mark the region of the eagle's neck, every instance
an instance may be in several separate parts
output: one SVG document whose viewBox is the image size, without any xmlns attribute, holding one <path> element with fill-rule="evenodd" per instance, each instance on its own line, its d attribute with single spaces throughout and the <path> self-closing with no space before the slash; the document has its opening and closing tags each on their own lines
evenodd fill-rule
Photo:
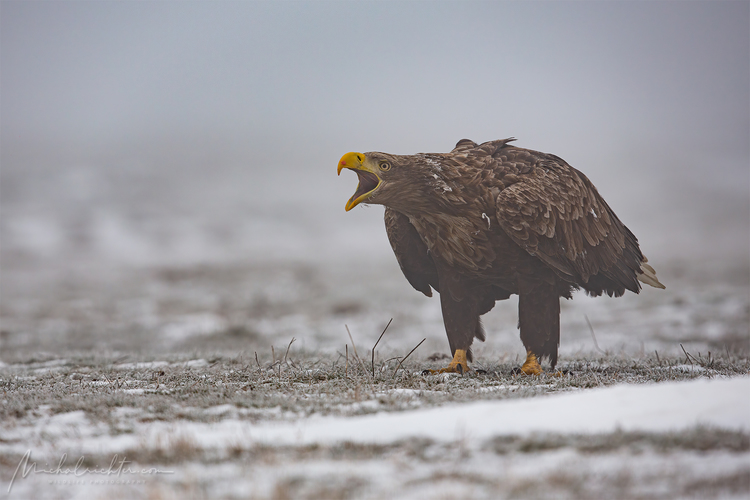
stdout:
<svg viewBox="0 0 750 500">
<path fill-rule="evenodd" d="M 409 176 L 399 180 L 400 187 L 398 191 L 398 196 L 387 200 L 384 204 L 410 217 L 427 217 L 438 214 L 453 216 L 465 209 L 467 203 L 463 196 L 461 184 L 456 181 L 455 171 L 452 176 L 442 164 L 438 155 L 415 155 Z"/>
</svg>

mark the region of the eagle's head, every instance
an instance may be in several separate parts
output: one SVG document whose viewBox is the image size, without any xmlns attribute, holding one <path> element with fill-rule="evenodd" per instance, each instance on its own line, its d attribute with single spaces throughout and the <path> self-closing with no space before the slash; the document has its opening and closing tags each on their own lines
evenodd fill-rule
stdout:
<svg viewBox="0 0 750 500">
<path fill-rule="evenodd" d="M 338 163 L 338 175 L 344 168 L 352 170 L 356 173 L 359 179 L 356 191 L 347 202 L 345 208 L 347 212 L 361 203 L 368 203 L 385 205 L 397 209 L 405 205 L 413 206 L 421 204 L 424 191 L 424 183 L 419 162 L 412 156 L 393 155 L 377 152 L 360 153 L 351 152 L 344 155 Z"/>
</svg>

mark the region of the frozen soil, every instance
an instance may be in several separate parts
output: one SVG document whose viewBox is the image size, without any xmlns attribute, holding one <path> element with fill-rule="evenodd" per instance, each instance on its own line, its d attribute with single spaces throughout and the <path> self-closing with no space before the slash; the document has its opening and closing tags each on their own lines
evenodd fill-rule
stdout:
<svg viewBox="0 0 750 500">
<path fill-rule="evenodd" d="M 613 430 L 605 433 L 514 433 L 511 428 L 489 439 L 473 439 L 469 428 L 443 440 L 416 438 L 366 443 L 348 441 L 295 444 L 268 442 L 249 434 L 265 424 L 306 421 L 312 418 L 382 415 L 485 401 L 537 398 L 611 386 L 729 379 L 750 374 L 750 360 L 742 355 L 724 354 L 710 357 L 686 352 L 680 357 L 581 356 L 561 364 L 564 376 L 519 377 L 513 373 L 514 363 L 476 363 L 474 372 L 464 375 L 423 375 L 422 369 L 439 367 L 448 361 L 414 354 L 399 367 L 405 353 L 376 353 L 374 364 L 367 348 L 331 355 L 301 351 L 292 344 L 271 354 L 197 357 L 185 356 L 84 355 L 4 364 L 0 370 L 2 397 L 0 439 L 0 472 L 8 498 L 422 498 L 426 496 L 488 498 L 744 498 L 750 491 L 750 435 L 747 428 L 727 429 L 695 424 L 677 431 L 659 432 Z M 149 470 L 149 474 L 31 473 L 22 478 L 23 469 L 35 461 L 39 470 L 54 470 L 67 452 L 65 467 L 79 471 L 117 469 L 111 465 L 125 459 L 130 470 Z M 218 429 L 227 438 L 220 443 L 200 436 Z"/>
<path fill-rule="evenodd" d="M 218 356 L 196 359 L 177 357 L 157 360 L 148 358 L 85 356 L 6 365 L 1 368 L 0 388 L 4 391 L 0 416 L 5 421 L 83 410 L 91 420 L 109 424 L 113 432 L 126 426 L 126 421 L 135 418 L 142 421 L 182 419 L 207 423 L 231 415 L 254 421 L 292 419 L 315 414 L 350 416 L 488 399 L 525 398 L 566 391 L 595 388 L 625 383 L 633 384 L 687 380 L 709 377 L 730 377 L 750 374 L 750 361 L 744 357 L 721 355 L 717 358 L 687 353 L 681 358 L 656 358 L 655 354 L 643 358 L 590 356 L 558 364 L 558 373 L 549 373 L 540 378 L 516 376 L 514 363 L 495 364 L 475 363 L 473 371 L 465 375 L 422 373 L 427 369 L 444 367 L 450 359 L 438 353 L 422 360 L 418 355 L 399 366 L 399 362 L 407 353 L 394 353 L 385 360 L 379 351 L 373 366 L 370 350 L 356 358 L 353 352 L 328 356 L 295 351 L 292 343 L 289 352 L 277 352 L 278 359 L 272 361 L 270 354 L 256 358 L 240 355 L 233 358 Z M 119 412 L 117 408 L 135 408 L 139 413 Z"/>
</svg>

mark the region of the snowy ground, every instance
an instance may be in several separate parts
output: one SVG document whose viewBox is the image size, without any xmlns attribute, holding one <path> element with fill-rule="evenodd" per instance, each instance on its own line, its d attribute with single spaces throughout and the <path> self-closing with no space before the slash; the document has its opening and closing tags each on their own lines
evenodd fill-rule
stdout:
<svg viewBox="0 0 750 500">
<path fill-rule="evenodd" d="M 462 495 L 472 498 L 685 498 L 745 498 L 750 487 L 750 363 L 743 357 L 632 358 L 616 356 L 583 358 L 563 364 L 566 376 L 519 377 L 512 374 L 513 363 L 487 365 L 485 372 L 468 375 L 423 375 L 420 370 L 445 361 L 414 360 L 401 367 L 377 351 L 374 365 L 354 358 L 309 356 L 290 347 L 273 362 L 242 358 L 186 359 L 139 362 L 92 357 L 4 365 L 0 371 L 5 396 L 0 441 L 0 469 L 7 498 L 417 498 Z"/>
<path fill-rule="evenodd" d="M 331 193 L 331 177 L 298 175 L 292 193 L 257 174 L 171 171 L 160 165 L 99 170 L 87 167 L 34 170 L 22 163 L 14 171 L 4 165 L 0 225 L 0 490 L 6 498 L 456 498 L 747 498 L 750 493 L 749 373 L 750 275 L 746 246 L 745 192 L 739 202 L 716 206 L 723 218 L 709 214 L 700 228 L 688 212 L 676 220 L 669 211 L 655 222 L 632 225 L 666 290 L 645 289 L 640 295 L 593 299 L 579 293 L 562 305 L 561 377 L 519 378 L 512 374 L 525 355 L 517 331 L 517 299 L 504 300 L 483 318 L 488 339 L 474 345 L 476 372 L 463 377 L 421 375 L 423 368 L 445 365 L 448 348 L 437 298 L 427 299 L 407 285 L 387 244 L 380 207 L 343 213 L 353 182 L 344 183 L 336 199 L 312 199 L 315 192 Z M 390 318 L 394 319 L 377 348 L 373 375 L 370 350 Z M 399 359 L 426 339 L 397 372 Z M 119 475 L 105 473 L 125 461 Z"/>
<path fill-rule="evenodd" d="M 281 349 L 293 336 L 306 350 L 342 350 L 349 339 L 344 326 L 348 325 L 356 342 L 371 346 L 390 318 L 395 318 L 381 347 L 402 351 L 427 338 L 419 352 L 445 352 L 447 347 L 438 299 L 425 297 L 408 286 L 391 254 L 386 261 L 363 265 L 352 260 L 335 263 L 280 262 L 125 268 L 96 267 L 71 270 L 20 265 L 3 269 L 1 346 L 4 362 L 58 355 L 59 348 L 111 352 L 171 353 L 200 350 L 227 354 L 241 352 L 270 354 L 271 345 Z M 639 295 L 628 294 L 620 298 L 590 298 L 578 292 L 571 301 L 562 300 L 562 357 L 597 350 L 585 318 L 591 322 L 600 351 L 611 353 L 681 355 L 680 343 L 691 352 L 717 352 L 736 348 L 747 350 L 750 301 L 746 267 L 692 269 L 668 264 L 660 266 L 659 275 L 669 287 L 664 291 L 647 288 Z M 487 342 L 474 344 L 478 360 L 523 356 L 517 328 L 517 300 L 515 296 L 496 305 L 483 319 L 488 335 Z"/>
</svg>

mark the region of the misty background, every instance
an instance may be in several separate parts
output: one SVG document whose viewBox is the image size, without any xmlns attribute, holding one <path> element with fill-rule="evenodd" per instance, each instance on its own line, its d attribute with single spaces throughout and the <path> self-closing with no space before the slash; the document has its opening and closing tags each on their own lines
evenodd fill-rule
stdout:
<svg viewBox="0 0 750 500">
<path fill-rule="evenodd" d="M 54 351 L 63 345 L 79 348 L 124 348 L 170 338 L 184 347 L 227 346 L 296 335 L 311 349 L 340 339 L 344 322 L 376 331 L 394 314 L 415 331 L 408 339 L 431 336 L 437 349 L 445 349 L 438 301 L 424 299 L 403 279 L 388 244 L 379 205 L 345 213 L 343 206 L 357 185 L 353 173 L 334 174 L 339 157 L 349 151 L 382 151 L 399 154 L 449 151 L 463 137 L 479 142 L 514 136 L 519 146 L 556 154 L 587 175 L 638 240 L 671 294 L 706 289 L 706 275 L 722 290 L 703 316 L 735 318 L 714 335 L 747 338 L 750 249 L 750 3 L 742 2 L 0 2 L 0 10 L 0 348 Z M 514 308 L 504 306 L 494 321 L 518 344 Z M 674 331 L 696 322 L 690 314 Z"/>
</svg>

